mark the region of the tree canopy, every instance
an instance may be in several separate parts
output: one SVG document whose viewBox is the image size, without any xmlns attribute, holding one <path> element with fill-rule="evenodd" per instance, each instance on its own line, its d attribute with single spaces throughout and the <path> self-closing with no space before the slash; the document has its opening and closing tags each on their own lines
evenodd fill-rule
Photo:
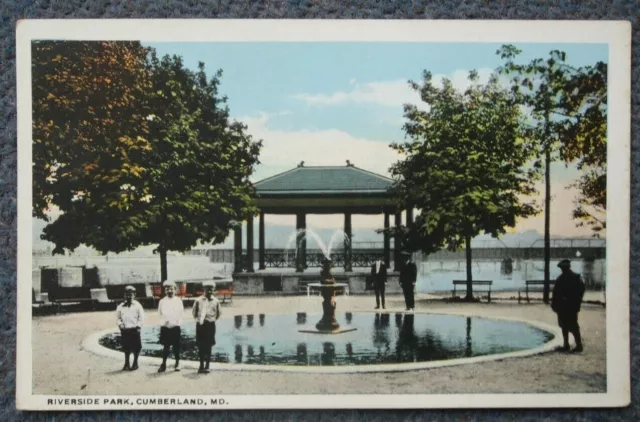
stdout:
<svg viewBox="0 0 640 422">
<path fill-rule="evenodd" d="M 445 248 L 455 251 L 465 244 L 467 248 L 467 297 L 471 297 L 470 239 L 483 232 L 496 236 L 504 233 L 507 227 L 515 225 L 516 217 L 526 217 L 537 212 L 534 202 L 523 203 L 520 197 L 534 193 L 533 183 L 537 173 L 532 169 L 526 170 L 525 165 L 532 155 L 521 133 L 521 114 L 515 98 L 501 87 L 495 74 L 485 85 L 479 84 L 477 72 L 473 71 L 469 75 L 471 86 L 463 92 L 457 91 L 450 80 L 444 79 L 441 87 L 436 85 L 428 71 L 424 73 L 422 84 L 410 82 L 413 89 L 419 92 L 426 107 L 420 108 L 415 105 L 405 105 L 405 116 L 408 120 L 404 127 L 409 141 L 391 144 L 404 158 L 393 165 L 390 171 L 396 180 L 395 188 L 403 203 L 408 203 L 419 211 L 412 225 L 406 228 L 405 247 L 429 253 Z"/>
<path fill-rule="evenodd" d="M 606 65 L 599 63 L 594 67 L 576 68 L 566 64 L 566 53 L 556 50 L 551 51 L 547 59 L 537 58 L 525 64 L 516 63 L 516 58 L 522 52 L 512 45 L 504 45 L 496 52 L 505 62 L 500 68 L 501 74 L 511 77 L 511 91 L 519 97 L 519 101 L 528 111 L 528 119 L 523 124 L 526 139 L 530 142 L 536 157 L 534 168 L 544 169 L 545 180 L 544 277 L 544 302 L 548 302 L 549 297 L 550 261 L 550 242 L 551 162 L 561 160 L 568 162 L 580 157 L 579 168 L 590 165 L 590 169 L 576 185 L 583 195 L 578 201 L 572 216 L 581 220 L 580 224 L 587 220 L 597 232 L 603 228 L 603 220 L 593 219 L 588 208 L 603 208 L 606 182 L 603 165 L 605 161 L 606 103 Z"/>
<path fill-rule="evenodd" d="M 254 141 L 241 123 L 231 120 L 225 98 L 218 94 L 221 71 L 208 79 L 202 62 L 196 72 L 186 69 L 178 56 L 157 58 L 154 52 L 134 43 L 86 43 L 52 43 L 42 52 L 34 45 L 34 69 L 40 76 L 34 84 L 34 130 L 34 168 L 42 175 L 34 179 L 34 215 L 44 217 L 43 209 L 56 205 L 63 214 L 45 228 L 43 238 L 56 243 L 56 253 L 85 244 L 103 252 L 119 252 L 145 245 L 158 245 L 163 280 L 167 278 L 166 251 L 186 251 L 200 242 L 223 242 L 233 224 L 253 214 L 253 187 L 249 179 L 257 163 L 261 142 Z M 112 67 L 83 68 L 79 61 L 91 63 L 106 60 Z M 74 73 L 84 73 L 87 84 L 77 84 L 77 78 L 65 76 Z M 35 127 L 56 127 L 55 131 L 35 131 Z M 59 100 L 53 103 L 45 101 L 50 92 Z M 90 109 L 105 119 L 83 112 Z M 136 60 L 124 60 L 135 53 Z M 67 59 L 53 60 L 59 56 Z"/>
<path fill-rule="evenodd" d="M 534 165 L 542 169 L 541 159 L 548 148 L 552 161 L 561 160 L 569 164 L 575 164 L 582 174 L 572 187 L 577 187 L 581 195 L 577 200 L 573 215 L 578 221 L 578 226 L 589 225 L 596 234 L 606 228 L 606 157 L 607 105 L 607 64 L 599 61 L 593 65 L 578 67 L 570 66 L 566 61 L 566 53 L 555 50 L 550 52 L 548 59 L 537 58 L 526 64 L 515 63 L 520 50 L 511 45 L 504 45 L 497 53 L 506 61 L 500 69 L 502 74 L 511 76 L 512 89 L 520 98 L 521 103 L 530 111 L 530 116 L 524 127 L 527 139 L 537 146 L 538 158 Z"/>
</svg>

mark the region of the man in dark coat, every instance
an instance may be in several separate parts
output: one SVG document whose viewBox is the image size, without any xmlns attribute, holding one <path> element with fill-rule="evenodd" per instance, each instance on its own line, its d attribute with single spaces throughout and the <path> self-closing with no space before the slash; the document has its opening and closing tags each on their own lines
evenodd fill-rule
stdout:
<svg viewBox="0 0 640 422">
<path fill-rule="evenodd" d="M 406 305 L 406 311 L 414 311 L 415 309 L 414 295 L 417 276 L 417 267 L 411 260 L 411 253 L 407 252 L 402 252 L 403 263 L 401 268 L 399 281 L 403 291 Z"/>
<path fill-rule="evenodd" d="M 576 345 L 572 352 L 578 353 L 583 351 L 583 347 L 578 322 L 578 314 L 580 310 L 585 288 L 580 276 L 571 270 L 571 264 L 569 260 L 565 259 L 560 262 L 558 266 L 563 272 L 557 279 L 553 290 L 553 294 L 551 306 L 553 311 L 557 314 L 559 326 L 561 327 L 564 341 L 562 350 L 567 351 L 569 350 L 568 334 L 571 333 L 574 337 Z"/>
<path fill-rule="evenodd" d="M 382 304 L 382 309 L 386 309 L 385 306 L 385 284 L 387 280 L 387 269 L 384 262 L 380 260 L 375 261 L 371 268 L 371 275 L 373 283 L 375 293 L 376 297 L 376 305 L 375 309 L 379 309 Z"/>
</svg>

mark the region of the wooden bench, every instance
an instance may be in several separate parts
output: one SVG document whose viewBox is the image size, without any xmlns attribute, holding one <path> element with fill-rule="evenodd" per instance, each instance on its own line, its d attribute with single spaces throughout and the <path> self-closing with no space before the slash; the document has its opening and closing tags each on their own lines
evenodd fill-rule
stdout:
<svg viewBox="0 0 640 422">
<path fill-rule="evenodd" d="M 233 289 L 232 282 L 224 282 L 216 281 L 216 296 L 220 297 L 221 295 L 222 297 L 222 302 L 225 303 L 227 298 L 228 298 L 231 303 L 232 301 L 233 293 Z"/>
<path fill-rule="evenodd" d="M 473 291 L 487 292 L 488 296 L 488 302 L 491 303 L 491 288 L 493 281 L 485 280 L 473 280 L 472 285 Z M 453 284 L 452 297 L 456 297 L 457 286 L 464 286 L 466 290 L 467 280 L 453 280 Z M 476 286 L 481 288 L 476 290 Z"/>
<path fill-rule="evenodd" d="M 525 298 L 528 304 L 530 301 L 529 292 L 535 292 L 537 293 L 544 292 L 544 288 L 545 280 L 525 280 Z M 551 293 L 555 284 L 555 280 L 549 280 L 549 292 Z M 522 298 L 521 295 L 521 289 L 518 293 L 518 303 L 521 303 Z"/>
</svg>

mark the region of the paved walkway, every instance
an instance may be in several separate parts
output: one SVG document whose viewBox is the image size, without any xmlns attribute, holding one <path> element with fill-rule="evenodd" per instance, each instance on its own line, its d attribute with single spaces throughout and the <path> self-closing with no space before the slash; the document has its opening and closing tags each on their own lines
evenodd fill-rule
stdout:
<svg viewBox="0 0 640 422">
<path fill-rule="evenodd" d="M 155 366 L 143 365 L 137 372 L 120 372 L 122 361 L 96 355 L 81 348 L 82 341 L 94 332 L 115 327 L 115 312 L 72 313 L 33 318 L 33 390 L 35 394 L 180 394 L 390 394 L 465 393 L 568 393 L 606 392 L 605 331 L 605 309 L 596 305 L 585 305 L 579 316 L 586 348 L 584 354 L 574 355 L 555 352 L 529 357 L 407 372 L 347 374 L 323 374 L 235 371 L 223 371 L 200 375 L 189 369 L 158 374 Z M 555 315 L 542 303 L 519 304 L 511 302 L 481 303 L 450 303 L 428 300 L 426 295 L 420 295 L 415 312 L 432 312 L 480 316 L 495 316 L 516 318 L 555 324 Z M 224 317 L 243 314 L 286 312 L 320 312 L 320 297 L 297 296 L 293 297 L 236 297 L 232 304 L 224 307 Z M 338 310 L 372 310 L 375 300 L 372 296 L 352 296 L 348 299 L 338 296 Z M 400 295 L 387 298 L 387 308 L 391 313 L 405 308 Z M 147 325 L 159 324 L 157 312 L 148 309 Z"/>
</svg>

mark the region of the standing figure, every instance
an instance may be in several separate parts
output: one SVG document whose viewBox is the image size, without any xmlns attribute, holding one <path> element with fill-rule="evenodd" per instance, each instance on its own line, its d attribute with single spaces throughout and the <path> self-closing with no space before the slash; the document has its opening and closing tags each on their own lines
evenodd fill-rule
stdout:
<svg viewBox="0 0 640 422">
<path fill-rule="evenodd" d="M 158 309 L 161 319 L 160 337 L 159 341 L 164 346 L 163 353 L 163 361 L 157 372 L 164 372 L 166 369 L 166 362 L 172 347 L 175 359 L 175 371 L 180 371 L 179 362 L 181 339 L 181 324 L 184 311 L 183 301 L 175 295 L 176 285 L 172 282 L 166 280 L 163 284 L 165 291 L 165 297 L 159 301 Z"/>
<path fill-rule="evenodd" d="M 216 320 L 219 319 L 221 312 L 220 307 L 220 303 L 214 295 L 215 287 L 215 282 L 209 281 L 202 284 L 205 290 L 204 295 L 197 298 L 194 303 L 192 311 L 193 316 L 196 321 L 196 342 L 198 347 L 200 364 L 198 373 L 210 373 L 209 368 L 211 356 L 211 348 L 216 344 L 215 340 L 216 330 Z"/>
<path fill-rule="evenodd" d="M 406 305 L 406 311 L 415 311 L 415 306 L 414 295 L 417 276 L 417 267 L 411 260 L 411 252 L 402 251 L 402 257 L 404 262 L 400 270 L 400 276 L 399 281 L 403 291 Z"/>
<path fill-rule="evenodd" d="M 385 306 L 385 284 L 387 280 L 387 269 L 383 261 L 378 260 L 371 266 L 371 274 L 376 297 L 376 305 L 375 309 L 379 309 L 382 304 L 382 309 L 386 309 Z"/>
<path fill-rule="evenodd" d="M 573 334 L 576 345 L 572 352 L 578 353 L 583 351 L 583 347 L 578 322 L 578 314 L 580 310 L 585 288 L 580 276 L 571 270 L 571 263 L 568 259 L 564 259 L 557 265 L 563 272 L 557 279 L 554 287 L 551 306 L 553 311 L 557 314 L 559 326 L 561 327 L 564 341 L 562 350 L 569 351 L 568 333 Z"/>
<path fill-rule="evenodd" d="M 138 369 L 138 358 L 142 347 L 140 333 L 144 319 L 144 311 L 142 305 L 134 299 L 136 291 L 134 287 L 129 285 L 125 287 L 125 301 L 119 305 L 116 310 L 117 324 L 121 333 L 121 342 L 122 348 L 125 354 L 125 363 L 122 370 L 129 370 L 133 371 Z M 134 355 L 133 365 L 130 366 L 130 356 L 132 352 Z"/>
</svg>

